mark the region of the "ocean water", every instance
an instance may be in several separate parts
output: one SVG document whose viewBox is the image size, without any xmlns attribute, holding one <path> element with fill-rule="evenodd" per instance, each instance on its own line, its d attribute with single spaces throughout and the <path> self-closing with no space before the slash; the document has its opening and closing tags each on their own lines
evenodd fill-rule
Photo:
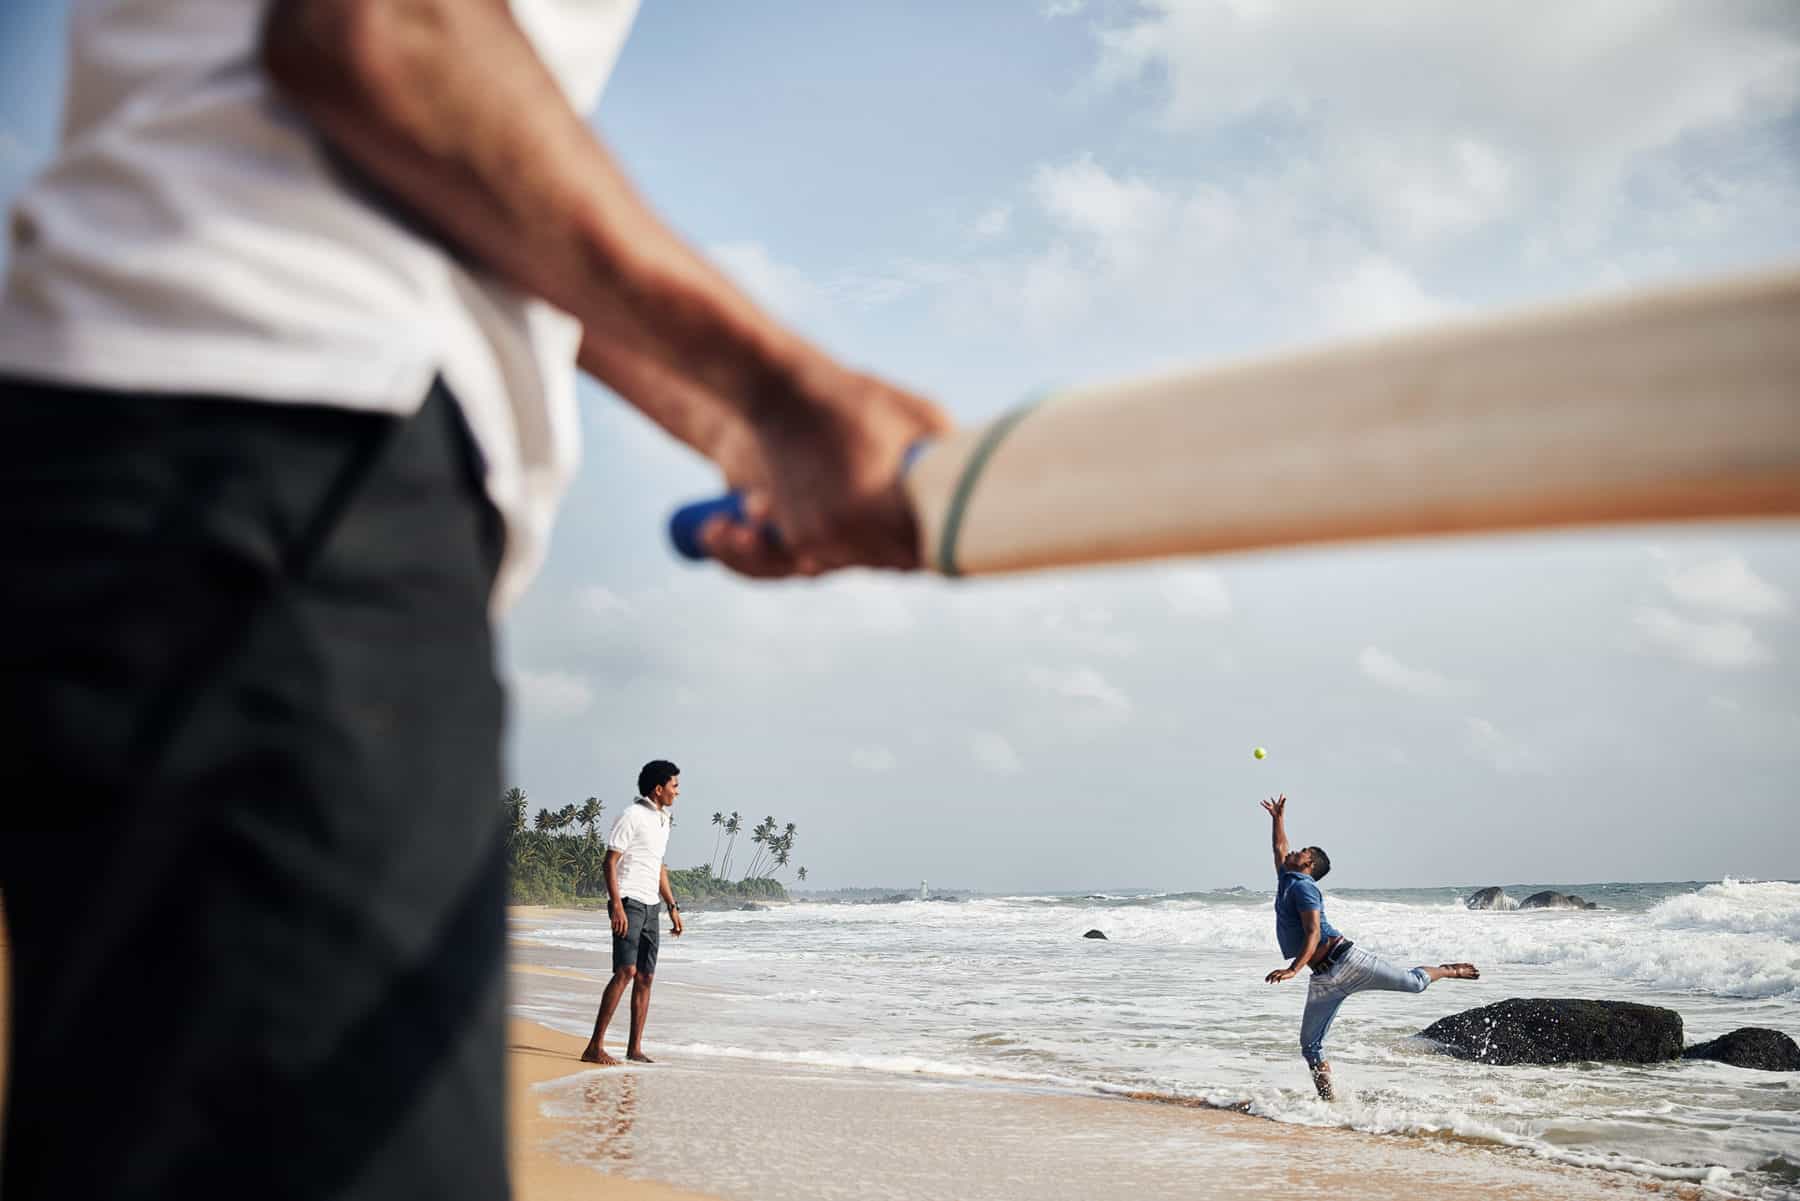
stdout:
<svg viewBox="0 0 1800 1201">
<path fill-rule="evenodd" d="M 1261 982 L 1282 960 L 1273 942 L 1272 892 L 987 897 L 963 901 L 864 905 L 803 902 L 762 912 L 693 913 L 683 939 L 664 938 L 648 1047 L 688 1058 L 746 1059 L 1078 1091 L 1150 1091 L 1238 1106 L 1280 1122 L 1442 1136 L 1523 1149 L 1552 1160 L 1704 1186 L 1721 1196 L 1800 1197 L 1800 1074 L 1761 1073 L 1709 1062 L 1505 1068 L 1466 1063 L 1436 1053 L 1410 1036 L 1443 1015 L 1515 996 L 1591 997 L 1659 1004 L 1681 1013 L 1690 1044 L 1750 1024 L 1800 1035 L 1800 883 L 1724 881 L 1715 883 L 1507 885 L 1514 898 L 1548 886 L 1598 902 L 1598 911 L 1468 911 L 1465 889 L 1325 890 L 1331 922 L 1361 946 L 1405 965 L 1470 959 L 1483 969 L 1482 981 L 1440 981 L 1422 995 L 1362 993 L 1344 1004 L 1327 1044 L 1341 1098 L 1329 1106 L 1314 1098 L 1296 1042 L 1305 976 L 1277 986 Z M 515 959 L 603 976 L 610 945 L 604 914 L 515 922 Z M 535 975 L 514 998 L 515 1011 L 573 1033 L 590 1028 L 598 991 L 575 980 Z"/>
</svg>

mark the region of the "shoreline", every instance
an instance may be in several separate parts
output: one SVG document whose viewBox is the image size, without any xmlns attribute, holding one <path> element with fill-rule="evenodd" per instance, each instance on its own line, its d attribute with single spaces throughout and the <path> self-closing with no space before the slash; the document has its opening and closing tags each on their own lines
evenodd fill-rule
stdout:
<svg viewBox="0 0 1800 1201">
<path fill-rule="evenodd" d="M 578 1060 L 584 1041 L 518 1017 L 507 1018 L 507 1120 L 514 1197 L 519 1201 L 569 1201 L 601 1195 L 621 1201 L 718 1201 L 712 1197 L 653 1181 L 641 1181 L 604 1173 L 555 1153 L 554 1145 L 565 1132 L 563 1123 L 543 1113 L 538 1087 L 589 1067 Z"/>
<path fill-rule="evenodd" d="M 596 1188 L 637 1201 L 782 1197 L 1132 1198 L 1190 1194 L 1198 1178 L 1207 1196 L 1231 1199 L 1329 1195 L 1336 1201 L 1374 1201 L 1422 1193 L 1438 1201 L 1475 1201 L 1500 1195 L 1519 1201 L 1701 1197 L 1700 1187 L 1548 1162 L 1524 1152 L 1455 1138 L 1388 1135 L 1288 1124 L 1189 1099 L 1024 1089 L 981 1080 L 894 1076 L 859 1070 L 672 1056 L 648 1067 L 598 1068 L 578 1062 L 582 1039 L 515 1016 L 508 1056 L 514 1080 L 518 1195 L 541 1201 L 591 1195 Z M 758 1166 L 757 1147 L 782 1146 L 780 1173 Z"/>
</svg>

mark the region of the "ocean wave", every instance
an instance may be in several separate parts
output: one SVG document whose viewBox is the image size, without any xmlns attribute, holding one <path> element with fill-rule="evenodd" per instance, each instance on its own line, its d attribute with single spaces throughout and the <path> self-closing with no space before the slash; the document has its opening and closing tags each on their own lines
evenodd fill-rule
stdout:
<svg viewBox="0 0 1800 1201">
<path fill-rule="evenodd" d="M 1791 940 L 1800 929 L 1800 883 L 1785 882 L 1741 881 L 1727 878 L 1719 883 L 1707 885 L 1692 893 L 1671 897 L 1656 904 L 1648 913 L 1649 920 L 1659 928 L 1677 930 L 1701 930 L 1784 937 Z"/>
<path fill-rule="evenodd" d="M 883 1053 L 792 1049 L 769 1050 L 700 1042 L 669 1044 L 667 1050 L 672 1053 L 699 1057 L 776 1063 L 797 1066 L 877 1072 L 882 1074 L 924 1076 L 1082 1090 L 1093 1089 L 1092 1082 L 1049 1073 L 1007 1072 L 986 1064 L 972 1064 L 916 1055 Z"/>
</svg>

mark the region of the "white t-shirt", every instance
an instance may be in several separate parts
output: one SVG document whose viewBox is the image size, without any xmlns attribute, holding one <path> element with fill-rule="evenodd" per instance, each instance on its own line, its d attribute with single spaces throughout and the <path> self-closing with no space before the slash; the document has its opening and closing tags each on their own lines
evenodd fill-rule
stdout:
<svg viewBox="0 0 1800 1201">
<path fill-rule="evenodd" d="M 0 305 L 0 371 L 81 386 L 141 392 L 189 393 L 407 414 L 417 411 L 439 373 L 458 398 L 486 462 L 488 492 L 508 524 L 507 556 L 493 600 L 497 612 L 518 595 L 541 559 L 557 503 L 579 460 L 579 428 L 574 392 L 579 323 L 455 257 L 389 210 L 327 153 L 311 127 L 277 95 L 256 61 L 265 4 L 248 0 L 76 0 L 71 20 L 69 94 L 57 157 L 14 204 L 9 271 Z M 514 15 L 578 112 L 592 109 L 629 30 L 637 0 L 511 0 Z"/>
<path fill-rule="evenodd" d="M 638 798 L 616 821 L 607 841 L 608 850 L 619 856 L 616 871 L 620 899 L 634 899 L 652 906 L 659 901 L 660 874 L 670 833 L 670 823 L 665 811 L 647 799 Z"/>
</svg>

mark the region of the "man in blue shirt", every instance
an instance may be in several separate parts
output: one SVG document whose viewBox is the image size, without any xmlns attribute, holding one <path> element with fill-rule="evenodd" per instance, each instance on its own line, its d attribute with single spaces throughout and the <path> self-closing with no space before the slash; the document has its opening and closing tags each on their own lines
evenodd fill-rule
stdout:
<svg viewBox="0 0 1800 1201">
<path fill-rule="evenodd" d="M 1329 1064 L 1323 1057 L 1322 1042 L 1341 1004 L 1353 993 L 1372 989 L 1418 993 L 1440 978 L 1479 979 L 1479 970 L 1468 962 L 1402 969 L 1351 943 L 1324 916 L 1323 897 L 1316 883 L 1330 871 L 1330 859 L 1323 849 L 1313 845 L 1290 852 L 1284 821 L 1286 796 L 1260 802 L 1272 819 L 1272 846 L 1278 880 L 1275 904 L 1277 937 L 1281 952 L 1292 960 L 1288 966 L 1269 973 L 1265 982 L 1278 983 L 1293 978 L 1304 965 L 1312 971 L 1302 1022 L 1301 1049 L 1321 1099 L 1334 1100 Z"/>
</svg>

